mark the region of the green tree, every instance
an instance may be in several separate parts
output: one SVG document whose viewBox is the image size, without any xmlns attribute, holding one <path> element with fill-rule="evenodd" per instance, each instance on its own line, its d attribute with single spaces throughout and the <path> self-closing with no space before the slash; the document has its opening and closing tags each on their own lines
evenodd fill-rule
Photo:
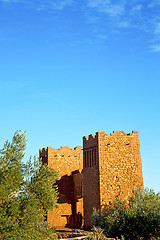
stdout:
<svg viewBox="0 0 160 240">
<path fill-rule="evenodd" d="M 92 216 L 93 224 L 102 228 L 105 234 L 110 237 L 114 237 L 118 236 L 119 237 L 124 236 L 127 240 L 143 239 L 148 240 L 154 237 L 157 239 L 160 235 L 160 193 L 156 193 L 151 189 L 146 188 L 145 190 L 141 189 L 135 190 L 127 203 L 118 199 L 112 203 L 112 207 L 106 208 L 101 212 L 96 210 L 95 209 Z"/>
<path fill-rule="evenodd" d="M 58 176 L 56 171 L 46 165 L 43 165 L 39 159 L 34 158 L 34 162 L 32 163 L 31 159 L 26 163 L 23 162 L 25 147 L 26 149 L 26 138 L 25 133 L 18 131 L 13 136 L 12 142 L 6 141 L 3 148 L 0 152 L 0 239 L 9 239 L 13 240 L 28 239 L 54 239 L 53 230 L 45 220 L 46 218 L 46 211 L 55 207 L 57 202 L 58 195 L 57 188 L 55 184 Z"/>
</svg>

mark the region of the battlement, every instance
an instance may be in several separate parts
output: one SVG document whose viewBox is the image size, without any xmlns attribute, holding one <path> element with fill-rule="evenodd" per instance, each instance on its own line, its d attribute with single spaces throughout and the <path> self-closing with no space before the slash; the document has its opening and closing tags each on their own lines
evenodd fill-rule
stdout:
<svg viewBox="0 0 160 240">
<path fill-rule="evenodd" d="M 43 148 L 38 151 L 42 152 L 40 153 L 45 152 L 48 150 L 46 148 Z"/>
<path fill-rule="evenodd" d="M 84 142 L 86 140 L 87 141 L 92 139 L 96 139 L 97 137 L 97 133 L 96 135 L 92 134 L 88 135 L 90 136 L 84 136 L 83 138 Z"/>
<path fill-rule="evenodd" d="M 73 149 L 75 150 L 79 150 L 77 151 L 82 150 L 82 146 L 77 146 Z"/>
<path fill-rule="evenodd" d="M 138 137 L 138 131 L 137 130 L 133 130 L 135 131 L 131 131 L 133 132 L 128 134 L 129 135 L 137 135 Z"/>
<path fill-rule="evenodd" d="M 45 156 L 43 155 L 49 154 L 55 152 L 56 152 L 56 154 L 58 153 L 69 152 L 67 151 L 72 152 L 76 152 L 74 153 L 82 151 L 82 146 L 76 146 L 75 148 L 71 148 L 68 146 L 61 146 L 60 148 L 56 149 L 51 147 L 43 148 L 39 150 L 40 156 Z"/>
<path fill-rule="evenodd" d="M 114 132 L 109 134 L 111 135 L 106 134 L 108 133 L 102 132 L 96 132 L 95 136 L 94 134 L 90 134 L 89 136 L 84 136 L 83 139 L 84 142 L 89 141 L 94 139 L 98 139 L 98 137 L 105 136 L 133 136 L 137 135 L 138 137 L 138 131 L 134 130 L 133 129 L 132 133 L 126 133 L 123 131 L 112 131 Z"/>
<path fill-rule="evenodd" d="M 46 156 L 48 152 L 47 149 L 48 148 L 41 148 L 43 149 L 39 149 L 39 156 L 42 157 Z"/>
<path fill-rule="evenodd" d="M 123 131 L 113 131 L 113 133 L 110 133 L 110 136 L 127 136 L 138 135 L 138 131 L 134 131 L 136 130 L 132 131 L 132 133 L 126 133 Z"/>
<path fill-rule="evenodd" d="M 58 149 L 54 148 L 48 146 L 47 148 L 43 148 L 39 150 L 40 156 L 41 159 L 42 157 L 42 162 L 47 164 L 55 169 L 60 173 L 59 177 L 61 177 L 63 175 L 67 174 L 68 176 L 71 175 L 71 172 L 77 170 L 82 171 L 83 166 L 82 151 L 82 146 L 78 146 L 74 148 L 70 148 L 69 146 L 62 146 L 59 148 Z"/>
</svg>

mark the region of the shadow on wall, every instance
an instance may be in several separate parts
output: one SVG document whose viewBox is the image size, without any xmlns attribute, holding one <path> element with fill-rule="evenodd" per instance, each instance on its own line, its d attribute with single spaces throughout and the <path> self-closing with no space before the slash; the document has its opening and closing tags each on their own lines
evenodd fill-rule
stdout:
<svg viewBox="0 0 160 240">
<path fill-rule="evenodd" d="M 60 180 L 58 180 L 56 184 L 58 185 L 59 196 L 58 203 L 64 203 L 73 204 L 74 198 L 74 186 L 72 174 L 71 176 L 65 175 L 63 176 L 62 176 Z"/>
<path fill-rule="evenodd" d="M 77 210 L 78 198 L 82 198 L 82 192 L 80 195 L 81 188 L 77 184 L 77 175 L 82 174 L 78 172 L 80 171 L 74 171 L 70 176 L 66 175 L 62 176 L 60 180 L 58 180 L 56 184 L 57 184 L 58 188 L 59 194 L 58 204 L 61 204 L 66 203 L 71 205 L 72 213 L 71 215 L 65 215 L 65 212 L 63 216 L 64 217 L 66 217 L 67 221 L 67 223 L 66 227 L 76 228 L 80 228 L 82 224 L 82 213 L 78 212 L 77 214 Z M 79 187 L 80 189 L 78 189 Z"/>
</svg>

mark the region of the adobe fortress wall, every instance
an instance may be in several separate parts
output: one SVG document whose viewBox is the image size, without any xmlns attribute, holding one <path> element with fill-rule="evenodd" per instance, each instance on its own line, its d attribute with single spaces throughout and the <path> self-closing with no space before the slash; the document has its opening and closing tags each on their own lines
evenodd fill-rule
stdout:
<svg viewBox="0 0 160 240">
<path fill-rule="evenodd" d="M 52 211 L 48 211 L 47 216 L 47 220 L 55 227 L 64 227 L 67 223 L 67 218 L 74 213 L 75 215 L 76 213 L 76 205 L 74 193 L 74 188 L 75 188 L 73 180 L 73 176 L 72 172 L 79 170 L 79 172 L 81 172 L 83 163 L 82 162 L 82 148 L 83 147 L 79 146 L 73 149 L 67 146 L 58 149 L 54 149 L 51 147 L 40 149 L 40 157 L 42 158 L 42 162 L 47 164 L 57 171 L 59 172 L 59 178 L 57 182 L 58 186 L 59 196 L 58 204 L 58 208 L 56 208 Z M 77 202 L 78 210 L 82 212 L 83 212 L 83 203 L 81 200 L 78 205 L 78 203 Z M 80 186 L 77 179 L 77 181 L 76 186 Z"/>
</svg>

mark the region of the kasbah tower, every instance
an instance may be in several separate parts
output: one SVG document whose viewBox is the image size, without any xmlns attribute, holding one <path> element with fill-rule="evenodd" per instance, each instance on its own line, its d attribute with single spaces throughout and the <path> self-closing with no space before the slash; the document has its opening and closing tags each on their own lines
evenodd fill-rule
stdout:
<svg viewBox="0 0 160 240">
<path fill-rule="evenodd" d="M 59 193 L 58 207 L 52 211 L 48 211 L 47 216 L 47 220 L 55 227 L 63 228 L 64 227 L 79 227 L 83 224 L 85 229 L 92 228 L 91 217 L 94 208 L 101 209 L 106 206 L 110 206 L 111 202 L 116 198 L 127 200 L 132 194 L 133 189 L 136 189 L 143 186 L 143 180 L 138 131 L 133 131 L 127 134 L 123 131 L 115 131 L 109 135 L 104 132 L 97 132 L 94 136 L 93 134 L 83 137 L 83 148 L 79 146 L 73 149 L 66 147 L 62 147 L 59 149 L 54 149 L 51 147 L 40 149 L 40 157 L 42 158 L 42 162 L 47 164 L 59 172 L 59 178 L 57 182 Z"/>
</svg>

